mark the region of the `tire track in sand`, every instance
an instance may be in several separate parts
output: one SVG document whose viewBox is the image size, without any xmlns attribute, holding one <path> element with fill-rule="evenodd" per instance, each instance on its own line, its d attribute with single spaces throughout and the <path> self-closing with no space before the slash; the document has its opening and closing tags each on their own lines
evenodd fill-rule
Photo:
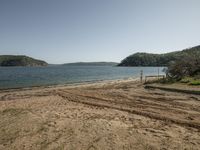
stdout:
<svg viewBox="0 0 200 150">
<path fill-rule="evenodd" d="M 107 99 L 97 98 L 93 96 L 76 94 L 65 91 L 62 91 L 60 90 L 55 93 L 63 98 L 73 102 L 79 103 L 91 106 L 105 108 L 113 109 L 126 112 L 133 114 L 139 115 L 153 119 L 159 120 L 162 121 L 169 123 L 173 123 L 178 125 L 186 127 L 190 127 L 198 129 L 200 132 L 200 124 L 195 122 L 191 122 L 183 120 L 171 118 L 170 117 L 162 116 L 158 114 L 154 114 L 150 112 L 145 112 L 140 110 L 136 108 L 134 108 L 122 103 L 116 102 L 111 101 Z"/>
</svg>

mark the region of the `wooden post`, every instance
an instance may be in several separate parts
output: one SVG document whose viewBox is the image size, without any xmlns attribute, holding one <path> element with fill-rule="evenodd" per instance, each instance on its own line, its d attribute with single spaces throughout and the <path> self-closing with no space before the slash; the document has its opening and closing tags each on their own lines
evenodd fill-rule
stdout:
<svg viewBox="0 0 200 150">
<path fill-rule="evenodd" d="M 140 81 L 142 84 L 143 76 L 143 70 L 141 70 L 140 73 Z"/>
<path fill-rule="evenodd" d="M 159 66 L 158 68 L 158 80 L 159 78 Z"/>
</svg>

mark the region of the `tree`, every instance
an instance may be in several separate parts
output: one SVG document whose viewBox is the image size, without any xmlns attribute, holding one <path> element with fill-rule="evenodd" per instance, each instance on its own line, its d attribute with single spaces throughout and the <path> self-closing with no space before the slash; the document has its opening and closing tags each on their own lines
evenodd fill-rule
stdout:
<svg viewBox="0 0 200 150">
<path fill-rule="evenodd" d="M 167 70 L 166 71 L 167 76 L 174 79 L 179 80 L 186 76 L 194 76 L 200 73 L 200 51 L 196 51 L 183 56 L 180 58 L 170 63 Z"/>
</svg>

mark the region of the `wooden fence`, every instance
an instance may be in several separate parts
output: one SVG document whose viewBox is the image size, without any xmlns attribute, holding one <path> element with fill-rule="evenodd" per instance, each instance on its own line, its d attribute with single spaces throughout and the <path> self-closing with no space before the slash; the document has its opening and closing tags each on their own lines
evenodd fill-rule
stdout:
<svg viewBox="0 0 200 150">
<path fill-rule="evenodd" d="M 148 78 L 160 79 L 163 78 L 164 80 L 165 76 L 166 75 L 153 75 L 149 76 L 145 76 L 145 84 L 147 82 Z"/>
</svg>

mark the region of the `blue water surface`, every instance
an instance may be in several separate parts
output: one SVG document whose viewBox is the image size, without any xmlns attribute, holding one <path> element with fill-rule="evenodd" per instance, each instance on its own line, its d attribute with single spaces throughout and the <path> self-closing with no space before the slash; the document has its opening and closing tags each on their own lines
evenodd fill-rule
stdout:
<svg viewBox="0 0 200 150">
<path fill-rule="evenodd" d="M 157 75 L 158 73 L 158 67 L 124 67 L 102 66 L 74 66 L 54 65 L 56 66 L 40 67 L 0 67 L 0 89 L 15 88 L 23 87 L 42 86 L 60 84 L 68 84 L 85 82 L 89 82 L 103 80 L 122 79 L 132 77 L 139 77 L 141 69 L 142 70 L 143 70 L 144 75 Z M 162 71 L 164 67 L 159 67 L 159 72 L 160 74 L 164 74 Z"/>
</svg>

